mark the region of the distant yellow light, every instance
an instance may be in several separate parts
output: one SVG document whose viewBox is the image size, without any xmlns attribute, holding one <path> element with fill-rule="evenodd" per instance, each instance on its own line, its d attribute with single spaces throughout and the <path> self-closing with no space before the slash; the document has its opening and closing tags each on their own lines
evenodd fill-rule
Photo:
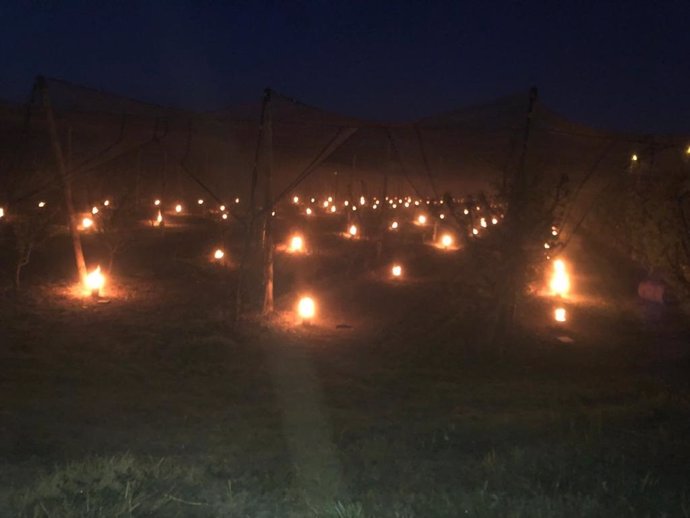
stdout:
<svg viewBox="0 0 690 518">
<path fill-rule="evenodd" d="M 162 214 L 160 210 L 158 210 L 156 221 L 157 224 L 159 225 L 163 222 L 163 218 Z"/>
<path fill-rule="evenodd" d="M 555 309 L 554 313 L 554 317 L 557 322 L 566 322 L 567 317 L 566 313 L 566 309 L 562 307 L 559 307 Z"/>
<path fill-rule="evenodd" d="M 399 225 L 397 221 L 393 221 L 391 224 L 390 228 L 393 229 L 393 230 L 398 229 Z"/>
<path fill-rule="evenodd" d="M 414 203 L 415 206 L 419 206 L 420 205 L 420 201 L 418 200 L 417 199 Z"/>
<path fill-rule="evenodd" d="M 426 224 L 427 220 L 426 216 L 422 214 L 418 216 L 417 220 L 420 225 L 422 225 Z"/>
<path fill-rule="evenodd" d="M 441 244 L 444 248 L 448 248 L 452 246 L 453 244 L 453 237 L 449 234 L 443 234 L 441 237 Z"/>
<path fill-rule="evenodd" d="M 182 206 L 181 204 L 177 204 L 175 207 L 175 212 L 177 213 L 181 213 L 182 211 Z"/>
<path fill-rule="evenodd" d="M 225 211 L 226 210 L 226 206 L 224 205 L 220 205 L 220 207 L 219 208 L 221 212 Z"/>
<path fill-rule="evenodd" d="M 0 207 L 0 218 L 3 218 L 5 216 L 5 212 L 4 208 Z"/>
<path fill-rule="evenodd" d="M 487 227 L 487 223 L 485 218 L 483 216 L 480 220 L 480 225 L 482 228 L 486 228 Z"/>
<path fill-rule="evenodd" d="M 689 144 L 685 152 L 688 155 L 690 155 L 690 146 Z"/>
<path fill-rule="evenodd" d="M 84 229 L 88 229 L 92 227 L 93 225 L 93 221 L 92 219 L 88 217 L 84 217 L 82 220 L 82 226 Z"/>
<path fill-rule="evenodd" d="M 395 203 L 393 203 L 392 206 L 393 209 L 396 209 L 397 208 L 397 204 Z"/>
<path fill-rule="evenodd" d="M 160 199 L 156 199 L 154 202 L 155 207 L 156 206 L 160 206 L 161 202 Z"/>
<path fill-rule="evenodd" d="M 357 211 L 357 206 L 353 204 L 352 207 L 352 211 Z"/>
<path fill-rule="evenodd" d="M 404 205 L 405 208 L 409 208 L 410 204 L 409 202 L 405 202 Z"/>
<path fill-rule="evenodd" d="M 299 197 L 295 195 L 294 197 L 293 195 L 293 204 L 298 204 L 299 202 Z"/>
<path fill-rule="evenodd" d="M 335 205 L 332 205 L 330 209 L 331 214 L 332 213 L 335 213 L 336 211 L 337 210 Z"/>
<path fill-rule="evenodd" d="M 98 213 L 99 211 L 98 207 L 94 206 L 93 208 L 92 206 L 91 213 L 94 215 Z"/>
<path fill-rule="evenodd" d="M 305 212 L 307 216 L 312 214 L 312 209 L 308 207 L 307 207 Z"/>
<path fill-rule="evenodd" d="M 472 234 L 476 236 L 477 234 L 478 236 L 479 232 L 477 228 L 473 228 L 472 230 Z"/>
<path fill-rule="evenodd" d="M 236 197 L 234 201 L 236 203 L 234 204 L 239 204 L 240 202 L 240 198 L 238 197 Z"/>
<path fill-rule="evenodd" d="M 327 199 L 327 200 L 330 204 L 333 200 L 332 196 L 329 196 Z"/>
<path fill-rule="evenodd" d="M 100 295 L 100 291 L 103 287 L 105 283 L 105 277 L 101 272 L 100 265 L 96 269 L 86 275 L 85 282 L 87 289 L 91 292 L 92 296 L 97 297 Z"/>
<path fill-rule="evenodd" d="M 223 220 L 227 220 L 228 219 L 228 215 L 227 213 L 223 213 L 221 217 L 222 217 Z"/>
<path fill-rule="evenodd" d="M 358 232 L 358 230 L 357 226 L 353 224 L 349 227 L 348 231 L 351 236 L 356 236 Z"/>
<path fill-rule="evenodd" d="M 637 162 L 638 161 L 638 157 L 637 154 L 633 154 L 631 158 L 631 159 L 633 162 Z"/>
<path fill-rule="evenodd" d="M 223 250 L 219 248 L 215 250 L 213 255 L 214 259 L 219 260 L 223 259 L 223 258 L 225 254 Z"/>
<path fill-rule="evenodd" d="M 311 199 L 310 197 L 310 202 L 312 203 L 316 203 L 314 202 L 316 201 L 314 197 L 312 197 Z"/>
<path fill-rule="evenodd" d="M 550 247 L 549 243 L 544 243 L 544 248 L 546 249 L 550 249 Z"/>
<path fill-rule="evenodd" d="M 106 207 L 110 205 L 110 202 L 107 198 L 103 203 Z"/>
<path fill-rule="evenodd" d="M 304 242 L 303 238 L 299 235 L 295 235 L 291 237 L 289 249 L 292 252 L 302 252 L 304 248 Z"/>
<path fill-rule="evenodd" d="M 276 211 L 272 211 L 271 214 L 272 217 L 275 217 L 276 213 Z"/>
<path fill-rule="evenodd" d="M 464 209 L 463 213 L 466 215 L 470 214 L 469 213 L 469 210 L 468 209 Z"/>
<path fill-rule="evenodd" d="M 44 201 L 41 201 L 38 203 L 38 207 L 41 208 L 45 207 L 46 203 Z"/>
<path fill-rule="evenodd" d="M 204 200 L 202 199 L 198 199 L 197 201 L 198 205 L 202 205 L 204 204 Z"/>
<path fill-rule="evenodd" d="M 553 232 L 551 232 L 553 236 L 557 236 L 558 235 L 558 231 L 555 229 L 553 230 L 551 231 Z"/>
<path fill-rule="evenodd" d="M 312 298 L 308 296 L 303 296 L 299 301 L 297 307 L 297 312 L 300 317 L 305 321 L 313 319 L 315 315 L 316 311 L 316 306 L 315 302 Z"/>
<path fill-rule="evenodd" d="M 492 217 L 491 222 L 494 226 L 495 225 L 498 223 L 498 219 L 496 217 Z"/>
<path fill-rule="evenodd" d="M 360 196 L 359 202 L 361 206 L 365 205 L 366 201 L 366 200 L 364 196 Z"/>
<path fill-rule="evenodd" d="M 349 201 L 347 200 L 345 200 L 343 204 L 344 204 L 345 208 L 346 207 L 349 205 Z"/>
<path fill-rule="evenodd" d="M 391 273 L 393 277 L 400 277 L 402 274 L 402 268 L 400 265 L 396 264 L 394 265 L 393 265 L 391 269 Z"/>
<path fill-rule="evenodd" d="M 326 200 L 323 203 L 323 207 L 326 208 L 329 206 L 330 202 Z"/>
</svg>

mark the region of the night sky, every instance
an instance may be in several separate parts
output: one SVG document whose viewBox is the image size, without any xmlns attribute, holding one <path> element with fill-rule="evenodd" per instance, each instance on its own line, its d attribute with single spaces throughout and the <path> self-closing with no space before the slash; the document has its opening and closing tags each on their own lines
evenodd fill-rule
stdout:
<svg viewBox="0 0 690 518">
<path fill-rule="evenodd" d="M 25 100 L 35 74 L 43 74 L 155 102 L 206 110 L 257 99 L 266 85 L 313 105 L 364 118 L 401 120 L 429 115 L 538 86 L 543 102 L 573 119 L 601 128 L 648 132 L 690 132 L 690 1 L 632 2 L 352 2 L 332 0 L 321 2 L 114 2 L 107 8 L 103 2 L 4 2 L 0 3 L 0 99 Z"/>
</svg>

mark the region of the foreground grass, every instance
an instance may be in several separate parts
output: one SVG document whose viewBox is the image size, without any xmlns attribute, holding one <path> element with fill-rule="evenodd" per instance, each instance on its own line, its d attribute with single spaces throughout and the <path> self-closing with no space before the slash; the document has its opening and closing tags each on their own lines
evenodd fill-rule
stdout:
<svg viewBox="0 0 690 518">
<path fill-rule="evenodd" d="M 307 481 L 300 475 L 300 460 L 278 456 L 258 467 L 252 463 L 261 455 L 255 451 L 241 457 L 220 446 L 201 454 L 155 457 L 132 453 L 89 457 L 38 471 L 32 480 L 9 490 L 3 515 L 24 517 L 187 516 L 233 516 L 396 517 L 465 516 L 485 517 L 690 516 L 688 421 L 689 409 L 686 399 L 651 382 L 620 378 L 588 385 L 563 379 L 559 382 L 542 372 L 533 373 L 533 380 L 498 372 L 482 383 L 469 372 L 470 382 L 408 371 L 403 380 L 376 383 L 375 391 L 394 390 L 394 397 L 373 398 L 371 388 L 349 382 L 348 393 L 341 391 L 345 376 L 325 387 L 334 442 L 344 484 L 325 501 L 311 499 L 309 484 L 328 483 L 321 480 Z M 284 449 L 280 433 L 263 446 L 276 452 Z M 241 440 L 241 436 L 229 431 L 227 441 Z M 360 406 L 369 397 L 370 408 Z"/>
</svg>

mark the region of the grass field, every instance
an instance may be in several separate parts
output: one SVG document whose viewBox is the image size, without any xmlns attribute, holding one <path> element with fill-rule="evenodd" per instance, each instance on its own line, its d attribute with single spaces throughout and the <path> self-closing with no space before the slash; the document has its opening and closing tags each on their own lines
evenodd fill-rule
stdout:
<svg viewBox="0 0 690 518">
<path fill-rule="evenodd" d="M 446 279 L 458 274 L 458 258 L 410 240 L 398 242 L 389 254 L 406 262 L 406 279 L 391 283 L 374 265 L 371 247 L 366 241 L 343 244 L 337 235 L 313 236 L 314 252 L 306 257 L 278 256 L 276 284 L 278 313 L 272 323 L 246 322 L 239 330 L 229 327 L 236 274 L 207 262 L 214 234 L 170 229 L 165 236 L 144 234 L 120 260 L 118 280 L 108 305 L 72 298 L 68 285 L 59 284 L 70 272 L 68 246 L 61 237 L 36 256 L 27 271 L 27 291 L 17 300 L 7 294 L 0 308 L 0 516 L 40 517 L 83 516 L 431 517 L 690 516 L 690 372 L 688 328 L 670 309 L 637 303 L 619 265 L 579 257 L 583 302 L 572 305 L 572 320 L 563 330 L 551 327 L 549 303 L 536 298 L 522 307 L 523 327 L 500 354 L 486 351 L 482 321 L 450 304 Z M 319 319 L 311 328 L 292 324 L 290 314 L 295 294 L 307 288 L 319 295 Z"/>
</svg>

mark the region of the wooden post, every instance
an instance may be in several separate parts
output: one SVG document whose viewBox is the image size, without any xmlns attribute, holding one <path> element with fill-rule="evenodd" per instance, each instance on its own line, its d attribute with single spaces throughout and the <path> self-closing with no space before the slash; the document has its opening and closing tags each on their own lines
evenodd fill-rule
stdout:
<svg viewBox="0 0 690 518">
<path fill-rule="evenodd" d="M 496 322 L 497 327 L 494 332 L 494 339 L 505 334 L 513 326 L 521 283 L 524 274 L 525 264 L 524 239 L 525 227 L 525 207 L 527 183 L 527 174 L 526 163 L 528 146 L 537 99 L 537 89 L 533 87 L 529 93 L 529 100 L 521 152 L 519 162 L 514 174 L 509 199 L 509 204 L 506 218 L 509 240 L 506 246 L 506 252 L 507 262 L 505 280 L 505 299 L 499 301 Z"/>
<path fill-rule="evenodd" d="M 258 182 L 261 154 L 264 138 L 266 115 L 269 100 L 268 89 L 264 95 L 260 116 L 258 136 L 255 151 L 250 187 L 248 211 L 245 222 L 245 237 L 243 251 L 239 267 L 235 301 L 235 323 L 239 322 L 242 312 L 242 306 L 243 300 L 242 295 L 246 268 L 252 245 L 254 235 L 256 212 L 256 193 Z"/>
<path fill-rule="evenodd" d="M 264 114 L 264 124 L 262 154 L 262 159 L 264 182 L 264 226 L 263 230 L 264 256 L 264 289 L 263 314 L 267 315 L 273 312 L 274 299 L 273 294 L 274 272 L 273 255 L 272 218 L 273 204 L 271 188 L 272 150 L 272 127 L 271 104 L 271 90 L 266 88 L 265 95 L 266 102 Z"/>
<path fill-rule="evenodd" d="M 77 216 L 75 212 L 72 193 L 71 184 L 68 176 L 63 153 L 58 136 L 57 128 L 47 90 L 47 86 L 44 78 L 40 77 L 36 81 L 36 85 L 41 93 L 42 100 L 46 115 L 51 143 L 57 166 L 58 175 L 63 191 L 65 207 L 68 215 L 68 220 L 77 270 L 81 283 L 86 278 L 87 272 L 80 235 L 78 229 Z"/>
</svg>

